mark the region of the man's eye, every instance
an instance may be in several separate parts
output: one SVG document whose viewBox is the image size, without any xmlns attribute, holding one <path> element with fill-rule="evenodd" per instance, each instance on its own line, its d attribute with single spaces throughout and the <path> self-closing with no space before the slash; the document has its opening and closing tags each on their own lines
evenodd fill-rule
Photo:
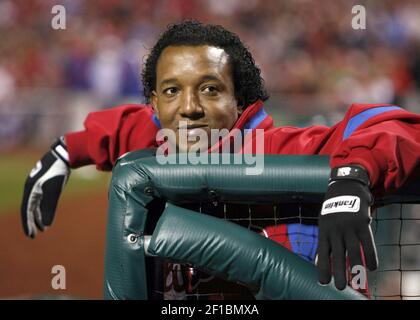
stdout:
<svg viewBox="0 0 420 320">
<path fill-rule="evenodd" d="M 164 94 L 169 95 L 173 95 L 177 93 L 178 91 L 178 89 L 174 87 L 170 87 L 172 88 L 168 88 L 164 90 Z"/>
<path fill-rule="evenodd" d="M 204 90 L 201 90 L 205 93 L 212 94 L 214 94 L 218 92 L 218 89 L 214 86 L 208 86 L 202 89 Z"/>
</svg>

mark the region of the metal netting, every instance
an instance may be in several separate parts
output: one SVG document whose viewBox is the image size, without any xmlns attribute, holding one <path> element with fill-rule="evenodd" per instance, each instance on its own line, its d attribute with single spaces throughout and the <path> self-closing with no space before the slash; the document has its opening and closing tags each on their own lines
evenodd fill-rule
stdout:
<svg viewBox="0 0 420 320">
<path fill-rule="evenodd" d="M 372 223 L 372 229 L 375 239 L 377 247 L 379 262 L 378 270 L 368 273 L 369 286 L 371 291 L 372 299 L 389 299 L 420 300 L 420 205 L 398 204 L 393 204 L 379 209 Z"/>
</svg>

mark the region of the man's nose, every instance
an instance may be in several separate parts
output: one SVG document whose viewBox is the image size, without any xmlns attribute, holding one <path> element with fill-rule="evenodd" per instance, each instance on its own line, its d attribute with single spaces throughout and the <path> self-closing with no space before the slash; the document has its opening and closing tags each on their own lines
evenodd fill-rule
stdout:
<svg viewBox="0 0 420 320">
<path fill-rule="evenodd" d="M 182 116 L 186 118 L 195 119 L 201 118 L 204 114 L 204 110 L 201 105 L 198 96 L 191 90 L 187 90 L 182 96 L 180 110 L 181 117 Z"/>
</svg>

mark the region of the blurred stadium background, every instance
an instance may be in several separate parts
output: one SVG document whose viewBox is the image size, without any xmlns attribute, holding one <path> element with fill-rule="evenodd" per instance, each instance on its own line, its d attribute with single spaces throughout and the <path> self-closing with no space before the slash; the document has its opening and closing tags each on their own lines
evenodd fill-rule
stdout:
<svg viewBox="0 0 420 320">
<path fill-rule="evenodd" d="M 111 107 L 123 103 L 141 103 L 143 99 L 140 73 L 144 57 L 167 25 L 186 18 L 195 18 L 204 22 L 220 24 L 237 33 L 248 46 L 261 69 L 270 95 L 267 108 L 279 125 L 305 126 L 312 124 L 333 124 L 340 120 L 351 102 L 374 103 L 394 103 L 415 112 L 420 112 L 420 2 L 415 0 L 326 1 L 230 0 L 144 0 L 136 1 L 114 0 L 89 1 L 85 0 L 1 0 L 0 5 L 0 220 L 2 243 L 0 249 L 0 298 L 15 297 L 31 297 L 43 294 L 96 298 L 101 298 L 104 233 L 106 214 L 106 190 L 110 174 L 98 174 L 93 167 L 74 171 L 59 207 L 56 225 L 34 242 L 23 238 L 19 218 L 19 204 L 25 177 L 37 159 L 44 153 L 55 137 L 72 130 L 81 130 L 87 112 Z M 67 269 L 67 289 L 59 293 L 51 289 L 51 267 L 62 263 Z M 363 4 L 367 12 L 367 30 L 351 29 L 352 5 Z M 65 5 L 66 13 L 66 30 L 51 29 L 51 8 L 57 4 Z"/>
</svg>

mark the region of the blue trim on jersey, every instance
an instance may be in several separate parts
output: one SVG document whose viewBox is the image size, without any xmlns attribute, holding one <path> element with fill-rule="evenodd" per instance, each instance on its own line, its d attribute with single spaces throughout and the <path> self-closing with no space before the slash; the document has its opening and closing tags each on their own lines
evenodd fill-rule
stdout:
<svg viewBox="0 0 420 320">
<path fill-rule="evenodd" d="M 371 118 L 379 114 L 390 111 L 396 110 L 400 110 L 401 108 L 397 106 L 385 106 L 381 107 L 375 107 L 362 112 L 351 118 L 348 122 L 343 135 L 343 140 L 347 139 L 358 127 Z"/>
<path fill-rule="evenodd" d="M 159 129 L 161 129 L 161 124 L 159 120 L 160 119 L 158 119 L 156 114 L 153 114 L 152 119 L 152 120 Z"/>
<path fill-rule="evenodd" d="M 294 224 L 287 224 L 287 232 L 292 251 L 297 254 L 304 259 L 310 262 L 314 262 L 316 254 L 318 242 L 318 227 L 314 225 L 305 225 L 298 223 Z"/>
<path fill-rule="evenodd" d="M 259 125 L 267 116 L 267 114 L 263 107 L 244 125 L 244 129 L 253 129 Z"/>
</svg>

